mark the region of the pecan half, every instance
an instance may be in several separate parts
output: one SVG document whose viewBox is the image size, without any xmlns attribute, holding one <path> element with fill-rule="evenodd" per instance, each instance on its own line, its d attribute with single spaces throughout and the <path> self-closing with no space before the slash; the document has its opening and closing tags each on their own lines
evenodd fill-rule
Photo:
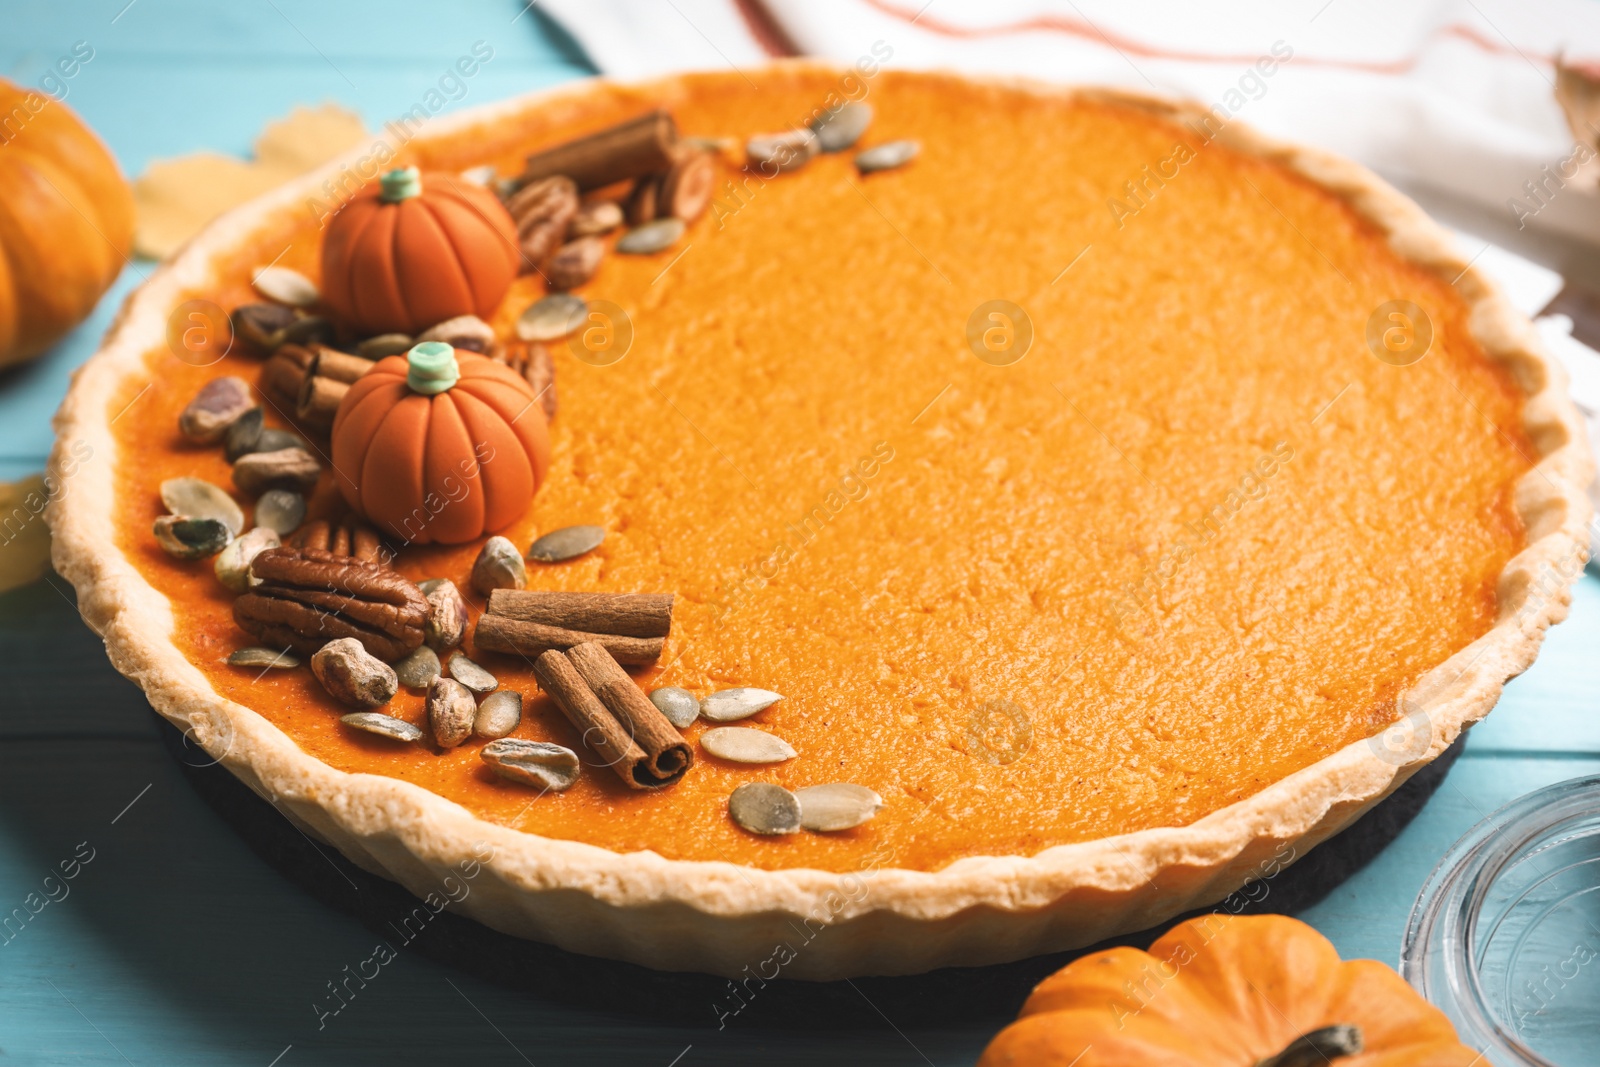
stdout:
<svg viewBox="0 0 1600 1067">
<path fill-rule="evenodd" d="M 576 185 L 571 179 L 558 175 L 532 182 L 512 195 L 505 205 L 517 224 L 519 248 L 526 260 L 524 269 L 537 269 L 559 248 L 579 205 Z"/>
<path fill-rule="evenodd" d="M 539 399 L 547 419 L 554 419 L 558 409 L 554 362 L 549 349 L 541 343 L 513 341 L 500 347 L 492 356 L 496 361 L 505 364 L 523 375 Z"/>
<path fill-rule="evenodd" d="M 334 639 L 355 638 L 368 653 L 388 663 L 421 646 L 429 605 L 418 587 L 384 564 L 312 548 L 277 548 L 260 553 L 251 561 L 251 576 L 260 584 L 234 601 L 234 619 L 241 628 L 272 648 L 290 647 L 309 655 Z"/>
</svg>

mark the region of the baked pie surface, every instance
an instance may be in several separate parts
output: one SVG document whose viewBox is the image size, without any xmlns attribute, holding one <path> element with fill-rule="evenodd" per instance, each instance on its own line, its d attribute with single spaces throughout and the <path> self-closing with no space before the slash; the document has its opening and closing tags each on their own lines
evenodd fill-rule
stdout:
<svg viewBox="0 0 1600 1067">
<path fill-rule="evenodd" d="M 358 860 L 416 888 L 474 843 L 491 842 L 491 878 L 463 909 L 504 930 L 657 965 L 733 970 L 791 914 L 811 913 L 846 877 L 871 879 L 826 915 L 842 932 L 795 964 L 797 976 L 905 970 L 1018 956 L 1130 929 L 1227 893 L 1286 841 L 1315 843 L 1380 798 L 1490 708 L 1504 679 L 1526 668 L 1581 559 L 1587 453 L 1556 371 L 1530 330 L 1415 207 L 1354 164 L 1266 141 L 1233 124 L 1209 142 L 1189 126 L 1198 109 L 1130 97 L 884 72 L 869 82 L 874 142 L 915 137 L 922 155 L 901 171 L 861 176 L 841 154 L 769 180 L 724 167 L 725 189 L 673 254 L 609 258 L 584 294 L 625 309 L 634 338 L 624 359 L 601 367 L 554 347 L 560 395 L 549 476 L 529 512 L 504 533 L 517 543 L 573 522 L 604 525 L 606 543 L 586 558 L 530 573 L 531 589 L 675 592 L 674 623 L 661 666 L 635 675 L 644 686 L 762 686 L 786 697 L 750 722 L 791 742 L 796 759 L 755 770 L 705 757 L 672 789 L 637 795 L 603 772 L 544 798 L 494 779 L 466 747 L 443 754 L 354 737 L 308 671 L 244 673 L 222 661 L 244 643 L 209 566 L 175 563 L 150 541 L 162 479 L 186 474 L 229 484 L 222 455 L 181 443 L 178 412 L 210 377 L 256 372 L 251 356 L 193 368 L 166 347 L 166 315 L 183 299 L 246 303 L 252 267 L 273 260 L 317 276 L 312 178 L 224 218 L 138 292 L 62 409 L 59 452 L 85 440 L 105 462 L 85 464 L 52 512 L 57 561 L 120 667 L 234 772 Z M 528 150 L 664 105 L 685 132 L 743 137 L 804 122 L 841 83 L 841 72 L 795 63 L 752 75 L 696 75 L 634 88 L 595 83 L 444 119 L 405 147 L 404 160 L 444 171 L 491 163 L 512 174 Z M 865 784 L 886 800 L 874 821 L 846 833 L 756 838 L 727 819 L 727 794 L 749 781 Z M 968 318 L 992 299 L 1023 307 L 1035 338 L 1017 361 L 993 366 L 968 346 Z M 1433 332 L 1427 355 L 1406 367 L 1373 356 L 1368 320 L 1394 299 L 1423 307 Z M 503 684 L 531 697 L 517 736 L 580 747 L 572 727 L 537 692 L 528 663 L 484 655 Z M 396 566 L 410 578 L 465 577 L 480 544 L 403 549 Z M 493 320 L 503 334 L 543 286 L 524 276 Z M 1376 735 L 1408 713 L 1413 728 L 1399 749 Z M 312 511 L 337 514 L 337 491 L 325 475 Z M 418 719 L 422 697 L 402 689 L 394 713 Z"/>
</svg>

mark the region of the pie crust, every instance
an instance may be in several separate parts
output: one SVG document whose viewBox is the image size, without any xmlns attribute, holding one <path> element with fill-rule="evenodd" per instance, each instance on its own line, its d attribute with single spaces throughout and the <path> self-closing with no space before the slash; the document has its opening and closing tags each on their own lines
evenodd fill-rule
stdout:
<svg viewBox="0 0 1600 1067">
<path fill-rule="evenodd" d="M 52 471 L 73 469 L 70 488 L 49 505 L 55 568 L 75 586 L 83 618 L 103 637 L 114 666 L 141 686 L 156 710 L 305 831 L 426 899 L 474 872 L 455 909 L 504 933 L 652 967 L 739 976 L 789 944 L 784 976 L 817 980 L 999 962 L 1093 943 L 1216 901 L 1335 833 L 1390 793 L 1491 709 L 1504 683 L 1531 665 L 1546 627 L 1563 618 L 1586 552 L 1591 462 L 1581 421 L 1565 393 L 1565 377 L 1525 318 L 1457 252 L 1450 237 L 1414 204 L 1364 168 L 1328 153 L 1273 141 L 1232 122 L 1217 135 L 1228 147 L 1278 164 L 1341 198 L 1384 235 L 1397 254 L 1453 285 L 1470 308 L 1470 334 L 1526 395 L 1522 421 L 1538 462 L 1515 486 L 1514 501 L 1528 542 L 1506 565 L 1497 582 L 1498 619 L 1489 631 L 1423 677 L 1412 691 L 1398 746 L 1361 740 L 1187 826 L 1153 829 L 1054 847 L 1030 856 L 970 857 L 930 873 L 873 863 L 844 874 L 812 869 L 765 870 L 723 862 L 670 860 L 651 852 L 619 853 L 579 842 L 545 838 L 495 825 L 416 785 L 392 777 L 341 772 L 310 756 L 263 716 L 222 696 L 172 642 L 173 608 L 114 547 L 112 463 L 75 463 L 66 442 L 115 456 L 106 409 L 165 329 L 171 308 L 212 282 L 211 257 L 248 239 L 258 219 L 302 202 L 357 152 L 227 214 L 159 269 L 129 298 L 99 351 L 81 371 L 57 416 Z M 579 97 L 592 83 L 581 83 L 439 118 L 418 136 L 425 140 Z M 1077 94 L 1182 121 L 1203 118 L 1202 106 L 1119 92 L 1003 83 L 1036 94 Z M 788 68 L 842 75 L 820 65 L 795 61 Z M 671 89 L 670 79 L 640 87 L 645 95 Z"/>
</svg>

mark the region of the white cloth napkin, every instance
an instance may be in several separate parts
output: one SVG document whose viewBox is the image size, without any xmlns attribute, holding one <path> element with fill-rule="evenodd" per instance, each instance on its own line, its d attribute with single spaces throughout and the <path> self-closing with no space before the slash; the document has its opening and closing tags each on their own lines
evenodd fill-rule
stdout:
<svg viewBox="0 0 1600 1067">
<path fill-rule="evenodd" d="M 1575 142 L 1553 97 L 1553 58 L 1600 59 L 1600 4 L 1590 0 L 1440 0 L 1429 4 L 1391 0 L 1246 0 L 1222 8 L 1174 0 L 623 0 L 543 0 L 541 8 L 562 23 L 605 74 L 632 79 L 676 70 L 743 68 L 795 51 L 849 65 L 879 42 L 893 51 L 887 68 L 941 68 L 1113 85 L 1199 99 L 1271 134 L 1331 148 L 1394 178 L 1424 183 L 1504 213 L 1509 222 L 1600 240 L 1600 197 L 1563 178 L 1561 166 L 1574 156 Z"/>
</svg>

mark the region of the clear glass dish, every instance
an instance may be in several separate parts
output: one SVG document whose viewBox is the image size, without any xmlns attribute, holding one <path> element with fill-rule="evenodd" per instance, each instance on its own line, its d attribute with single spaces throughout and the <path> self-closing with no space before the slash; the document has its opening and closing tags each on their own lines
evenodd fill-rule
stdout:
<svg viewBox="0 0 1600 1067">
<path fill-rule="evenodd" d="M 1401 958 L 1401 972 L 1411 985 L 1451 1017 L 1463 1043 L 1482 1051 L 1497 1067 L 1578 1067 L 1600 1063 L 1600 775 L 1562 782 L 1521 797 L 1482 821 L 1453 846 L 1432 872 L 1411 912 Z"/>
</svg>

